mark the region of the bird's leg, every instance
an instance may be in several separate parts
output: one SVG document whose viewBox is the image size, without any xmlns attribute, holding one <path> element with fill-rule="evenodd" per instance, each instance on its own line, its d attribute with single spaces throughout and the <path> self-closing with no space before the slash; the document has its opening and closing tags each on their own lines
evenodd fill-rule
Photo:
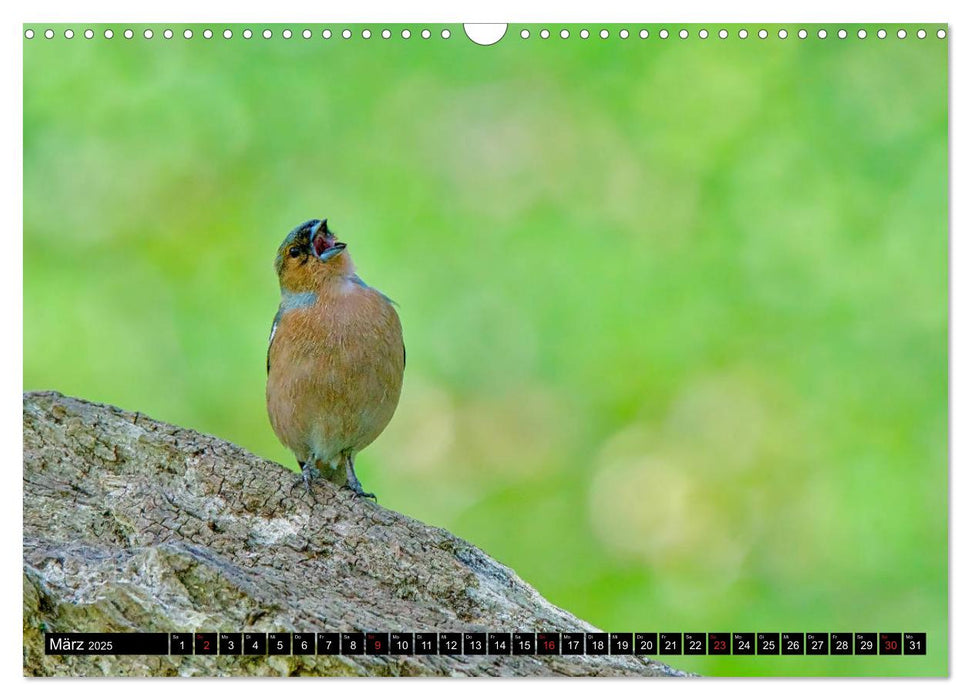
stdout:
<svg viewBox="0 0 971 700">
<path fill-rule="evenodd" d="M 312 464 L 311 459 L 304 462 L 298 462 L 301 469 L 301 476 L 298 480 L 303 482 L 308 492 L 311 492 L 311 487 L 310 483 L 312 479 L 320 475 L 319 471 Z"/>
<path fill-rule="evenodd" d="M 347 453 L 344 460 L 346 472 L 348 488 L 354 492 L 358 496 L 366 498 L 370 498 L 376 501 L 376 496 L 372 493 L 364 491 L 354 471 L 353 454 Z"/>
</svg>

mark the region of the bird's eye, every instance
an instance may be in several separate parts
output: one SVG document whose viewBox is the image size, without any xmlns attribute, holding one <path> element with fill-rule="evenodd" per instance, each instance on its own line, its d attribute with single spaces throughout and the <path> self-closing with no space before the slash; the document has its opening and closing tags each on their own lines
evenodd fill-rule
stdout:
<svg viewBox="0 0 971 700">
<path fill-rule="evenodd" d="M 295 258 L 299 256 L 300 256 L 301 252 L 299 248 L 299 247 L 294 246 L 289 249 L 289 253 L 290 257 Z"/>
</svg>

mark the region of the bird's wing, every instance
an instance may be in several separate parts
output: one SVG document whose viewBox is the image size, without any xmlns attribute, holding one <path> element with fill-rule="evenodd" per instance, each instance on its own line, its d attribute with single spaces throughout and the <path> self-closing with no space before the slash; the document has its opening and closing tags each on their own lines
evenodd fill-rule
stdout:
<svg viewBox="0 0 971 700">
<path fill-rule="evenodd" d="M 395 301 L 377 289 L 368 285 L 365 281 L 357 275 L 355 274 L 350 278 L 351 282 L 365 289 L 372 290 L 381 296 L 385 301 L 393 306 L 399 306 Z"/>
<path fill-rule="evenodd" d="M 355 274 L 351 277 L 351 281 L 365 289 L 369 289 L 372 290 L 378 294 L 389 304 L 393 307 L 400 306 L 394 300 L 378 290 L 366 284 L 359 276 Z M 403 367 L 406 366 L 406 359 L 407 355 L 406 350 L 403 345 Z"/>
<path fill-rule="evenodd" d="M 393 307 L 399 306 L 395 301 L 383 293 L 364 282 L 362 278 L 355 274 L 351 277 L 351 281 L 364 289 L 368 289 L 373 291 L 380 295 L 387 303 Z M 403 367 L 406 366 L 406 357 L 407 355 L 406 350 L 403 345 Z"/>
<path fill-rule="evenodd" d="M 282 308 L 277 311 L 274 317 L 269 337 L 268 349 L 267 350 L 266 364 L 267 374 L 270 372 L 270 351 L 278 326 L 282 313 Z"/>
</svg>

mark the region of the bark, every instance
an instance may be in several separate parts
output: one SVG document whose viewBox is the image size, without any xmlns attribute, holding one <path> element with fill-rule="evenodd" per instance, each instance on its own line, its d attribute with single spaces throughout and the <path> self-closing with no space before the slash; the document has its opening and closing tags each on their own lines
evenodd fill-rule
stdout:
<svg viewBox="0 0 971 700">
<path fill-rule="evenodd" d="M 596 631 L 591 625 L 552 605 L 510 570 L 465 541 L 320 481 L 311 495 L 297 485 L 295 473 L 219 439 L 108 406 L 44 391 L 23 395 L 24 478 L 23 603 L 24 674 L 32 676 L 277 675 L 361 676 L 655 676 L 686 675 L 654 660 L 630 656 L 300 656 L 242 657 L 186 656 L 44 656 L 43 632 L 295 631 Z"/>
</svg>

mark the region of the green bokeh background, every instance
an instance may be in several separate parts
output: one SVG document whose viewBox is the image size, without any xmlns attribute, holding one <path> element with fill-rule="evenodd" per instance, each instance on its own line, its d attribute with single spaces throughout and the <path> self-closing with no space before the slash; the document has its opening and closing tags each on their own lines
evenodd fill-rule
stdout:
<svg viewBox="0 0 971 700">
<path fill-rule="evenodd" d="M 612 33 L 566 40 L 513 26 L 495 47 L 477 47 L 453 24 L 450 39 L 400 35 L 363 38 L 357 25 L 351 39 L 312 37 L 263 37 L 222 36 L 224 25 L 196 26 L 191 41 L 136 25 L 134 38 L 80 35 L 86 25 L 56 26 L 54 38 L 24 41 L 24 385 L 111 403 L 213 434 L 292 467 L 268 425 L 264 404 L 266 339 L 279 296 L 271 260 L 288 229 L 307 218 L 326 217 L 348 245 L 363 278 L 399 302 L 409 358 L 401 404 L 391 426 L 359 459 L 359 475 L 381 504 L 458 533 L 512 567 L 551 601 L 612 631 L 927 631 L 927 657 L 673 657 L 673 665 L 707 674 L 937 675 L 947 670 L 947 42 L 888 24 L 889 37 L 850 34 L 816 39 L 816 26 L 748 25 L 749 38 L 697 37 L 660 39 L 654 25 L 647 40 Z"/>
</svg>

